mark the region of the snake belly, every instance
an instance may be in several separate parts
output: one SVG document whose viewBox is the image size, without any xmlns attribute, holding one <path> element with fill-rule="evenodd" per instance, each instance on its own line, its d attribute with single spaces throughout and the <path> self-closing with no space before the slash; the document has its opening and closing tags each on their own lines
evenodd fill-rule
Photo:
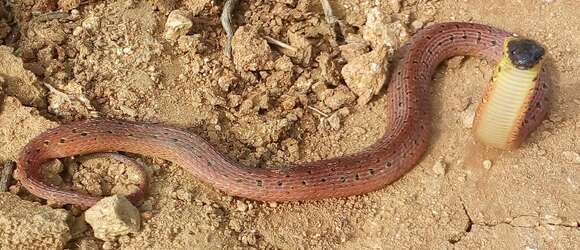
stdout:
<svg viewBox="0 0 580 250">
<path fill-rule="evenodd" d="M 481 24 L 455 22 L 436 24 L 426 27 L 415 34 L 401 51 L 400 60 L 392 73 L 386 93 L 387 131 L 377 142 L 359 152 L 334 158 L 311 162 L 289 167 L 269 169 L 246 167 L 226 157 L 198 135 L 168 126 L 113 120 L 86 120 L 65 124 L 45 132 L 32 140 L 21 152 L 18 162 L 18 178 L 24 187 L 36 196 L 64 203 L 91 206 L 102 198 L 80 193 L 60 190 L 43 183 L 40 170 L 42 163 L 51 159 L 104 151 L 121 151 L 162 158 L 176 163 L 201 180 L 230 195 L 265 201 L 285 201 L 308 200 L 357 195 L 377 190 L 395 181 L 413 168 L 420 160 L 428 147 L 431 134 L 431 114 L 429 98 L 429 86 L 433 73 L 441 62 L 453 56 L 462 55 L 481 57 L 495 63 L 501 58 L 503 41 L 512 35 L 502 30 Z M 527 121 L 521 125 L 527 131 L 532 131 L 539 122 L 540 116 L 533 116 L 545 111 L 541 109 L 525 110 Z M 530 106 L 535 107 L 543 101 L 542 91 L 536 91 L 537 98 L 532 98 Z"/>
</svg>

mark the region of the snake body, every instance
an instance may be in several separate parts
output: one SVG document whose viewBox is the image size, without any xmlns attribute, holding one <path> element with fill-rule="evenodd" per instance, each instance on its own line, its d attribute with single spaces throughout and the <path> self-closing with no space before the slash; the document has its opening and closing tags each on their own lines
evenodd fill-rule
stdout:
<svg viewBox="0 0 580 250">
<path fill-rule="evenodd" d="M 59 190 L 42 182 L 40 174 L 41 163 L 51 159 L 104 151 L 121 151 L 163 158 L 183 167 L 196 177 L 233 196 L 265 201 L 284 201 L 307 200 L 350 196 L 371 192 L 395 181 L 409 171 L 418 163 L 428 147 L 431 134 L 431 120 L 429 84 L 437 66 L 446 59 L 458 55 L 478 56 L 496 63 L 501 58 L 503 41 L 511 34 L 496 28 L 479 24 L 457 22 L 436 24 L 427 27 L 416 33 L 402 51 L 400 60 L 393 72 L 386 94 L 388 118 L 387 131 L 377 142 L 357 153 L 334 158 L 311 162 L 287 168 L 267 169 L 246 167 L 229 159 L 200 137 L 185 131 L 167 126 L 115 120 L 86 120 L 65 124 L 43 133 L 31 141 L 23 150 L 18 161 L 18 177 L 22 184 L 32 193 L 40 197 L 61 202 L 90 206 L 102 198 L 79 193 Z M 534 98 L 530 98 L 530 108 L 522 111 L 525 119 L 518 125 L 526 131 L 532 131 L 539 123 L 544 112 L 544 88 L 534 91 Z M 525 138 L 526 132 L 517 136 Z"/>
</svg>

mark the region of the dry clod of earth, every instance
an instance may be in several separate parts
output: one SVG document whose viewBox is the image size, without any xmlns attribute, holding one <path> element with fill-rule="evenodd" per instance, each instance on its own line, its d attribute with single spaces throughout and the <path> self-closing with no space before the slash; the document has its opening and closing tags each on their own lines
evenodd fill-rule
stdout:
<svg viewBox="0 0 580 250">
<path fill-rule="evenodd" d="M 61 209 L 53 209 L 47 206 L 42 206 L 35 202 L 23 201 L 17 196 L 9 193 L 0 193 L 0 225 L 0 249 L 29 249 L 33 248 L 42 249 L 63 249 L 71 237 L 68 224 L 70 217 L 68 211 Z"/>
</svg>

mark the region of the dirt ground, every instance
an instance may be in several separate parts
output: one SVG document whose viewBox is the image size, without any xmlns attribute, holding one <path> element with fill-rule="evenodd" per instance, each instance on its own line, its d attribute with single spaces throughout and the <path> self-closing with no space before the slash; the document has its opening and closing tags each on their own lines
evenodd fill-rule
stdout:
<svg viewBox="0 0 580 250">
<path fill-rule="evenodd" d="M 381 42 L 373 37 L 373 29 L 389 28 L 389 59 L 416 29 L 431 23 L 455 20 L 490 24 L 539 41 L 548 49 L 547 63 L 554 82 L 550 116 L 520 149 L 510 152 L 487 149 L 475 143 L 469 128 L 469 117 L 491 75 L 493 65 L 477 58 L 456 58 L 443 65 L 434 77 L 432 92 L 434 134 L 431 146 L 420 164 L 399 181 L 376 192 L 356 197 L 309 202 L 265 203 L 228 196 L 184 172 L 179 166 L 157 159 L 134 155 L 145 164 L 151 179 L 149 194 L 140 209 L 143 220 L 141 231 L 106 242 L 96 239 L 78 207 L 50 204 L 27 193 L 15 180 L 7 193 L 0 195 L 0 227 L 2 250 L 18 244 L 25 248 L 116 249 L 375 249 L 577 249 L 580 238 L 580 104 L 580 38 L 580 3 L 575 0 L 474 0 L 330 1 L 347 38 L 336 37 L 327 23 L 318 0 L 241 1 L 232 18 L 237 31 L 233 44 L 233 60 L 223 55 L 226 35 L 218 21 L 224 1 L 194 0 L 137 1 L 17 0 L 1 12 L 0 36 L 6 46 L 0 48 L 0 163 L 15 159 L 20 149 L 35 135 L 62 122 L 97 116 L 175 125 L 201 135 L 222 152 L 245 165 L 265 168 L 322 159 L 355 152 L 373 143 L 385 131 L 384 89 L 365 104 L 357 91 L 346 85 L 340 70 L 354 53 L 365 53 Z M 47 170 L 47 182 L 102 196 L 131 189 L 131 181 L 124 167 L 104 159 L 79 163 L 66 158 Z M 167 15 L 178 8 L 194 23 L 188 33 L 173 40 L 164 38 Z M 267 36 L 295 47 L 288 50 L 266 41 Z M 337 47 L 346 43 L 352 45 L 348 50 Z"/>
</svg>

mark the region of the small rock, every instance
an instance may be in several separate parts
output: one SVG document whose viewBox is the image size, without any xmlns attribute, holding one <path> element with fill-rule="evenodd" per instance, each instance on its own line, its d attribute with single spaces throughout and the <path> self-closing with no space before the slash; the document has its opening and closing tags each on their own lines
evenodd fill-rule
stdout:
<svg viewBox="0 0 580 250">
<path fill-rule="evenodd" d="M 58 3 L 58 7 L 63 10 L 68 11 L 77 8 L 80 4 L 81 0 L 59 0 Z"/>
<path fill-rule="evenodd" d="M 81 22 L 83 23 L 81 24 L 84 29 L 90 30 L 94 30 L 99 28 L 100 24 L 100 20 L 98 17 L 92 16 L 90 16 Z"/>
<path fill-rule="evenodd" d="M 418 30 L 422 28 L 424 25 L 424 23 L 423 22 L 419 20 L 416 20 L 412 22 L 411 25 L 414 30 Z"/>
<path fill-rule="evenodd" d="M 245 202 L 238 200 L 236 203 L 236 207 L 237 207 L 236 209 L 241 212 L 244 212 L 248 210 L 248 206 Z"/>
<path fill-rule="evenodd" d="M 281 107 L 285 110 L 292 110 L 295 106 L 297 101 L 297 97 L 293 96 L 283 95 L 282 98 L 283 98 L 281 103 Z"/>
<path fill-rule="evenodd" d="M 73 31 L 73 36 L 77 36 L 81 35 L 84 30 L 82 26 L 78 26 L 74 28 Z"/>
<path fill-rule="evenodd" d="M 572 151 L 566 151 L 562 152 L 563 157 L 568 161 L 571 162 L 575 163 L 580 164 L 580 154 L 577 153 Z"/>
<path fill-rule="evenodd" d="M 341 73 L 347 85 L 358 97 L 357 101 L 359 105 L 363 105 L 369 102 L 372 97 L 378 93 L 385 83 L 387 74 L 386 71 L 388 65 L 387 58 L 387 50 L 385 47 L 381 47 L 370 52 L 362 55 L 354 59 L 343 67 Z"/>
<path fill-rule="evenodd" d="M 176 191 L 176 197 L 180 200 L 188 202 L 191 202 L 192 198 L 192 194 L 186 190 L 183 190 L 181 189 Z"/>
<path fill-rule="evenodd" d="M 401 0 L 389 0 L 388 2 L 391 8 L 394 12 L 399 12 L 401 8 Z"/>
<path fill-rule="evenodd" d="M 258 242 L 257 241 L 255 233 L 251 232 L 245 232 L 240 235 L 240 242 L 241 240 L 242 244 L 249 245 L 254 245 Z"/>
<path fill-rule="evenodd" d="M 355 100 L 356 97 L 354 95 L 347 87 L 343 85 L 340 85 L 332 91 L 332 95 L 331 95 L 324 99 L 324 104 L 333 110 L 341 109 L 340 108 L 342 107 L 346 104 Z"/>
<path fill-rule="evenodd" d="M 192 21 L 188 17 L 187 19 L 187 15 L 184 11 L 178 10 L 173 10 L 169 15 L 165 24 L 164 38 L 168 40 L 175 41 L 180 37 L 188 33 L 190 29 L 193 25 Z"/>
<path fill-rule="evenodd" d="M 488 160 L 484 160 L 483 163 L 483 167 L 487 170 L 489 170 L 492 166 L 492 161 Z"/>
<path fill-rule="evenodd" d="M 338 66 L 334 61 L 330 54 L 326 52 L 322 52 L 316 59 L 319 65 L 320 72 L 320 76 L 328 83 L 333 86 L 336 86 L 340 81 L 340 75 L 339 71 Z"/>
<path fill-rule="evenodd" d="M 441 176 L 445 174 L 446 170 L 446 163 L 442 160 L 437 160 L 433 166 L 433 171 L 436 175 Z"/>
<path fill-rule="evenodd" d="M 473 123 L 475 118 L 475 114 L 477 107 L 476 105 L 471 105 L 466 108 L 461 114 L 462 119 L 461 120 L 463 127 L 467 129 L 471 129 L 473 127 Z"/>
<path fill-rule="evenodd" d="M 333 130 L 339 130 L 341 126 L 340 119 L 340 117 L 338 113 L 336 112 L 333 114 L 327 119 L 330 126 Z"/>
<path fill-rule="evenodd" d="M 85 212 L 86 221 L 92 226 L 96 238 L 107 241 L 107 240 L 111 240 L 118 236 L 125 235 L 139 231 L 141 220 L 140 212 L 123 196 L 115 195 L 104 198 Z"/>
<path fill-rule="evenodd" d="M 292 71 L 294 65 L 293 64 L 289 56 L 283 55 L 275 61 L 275 69 L 278 70 L 286 72 L 288 72 Z"/>
</svg>

